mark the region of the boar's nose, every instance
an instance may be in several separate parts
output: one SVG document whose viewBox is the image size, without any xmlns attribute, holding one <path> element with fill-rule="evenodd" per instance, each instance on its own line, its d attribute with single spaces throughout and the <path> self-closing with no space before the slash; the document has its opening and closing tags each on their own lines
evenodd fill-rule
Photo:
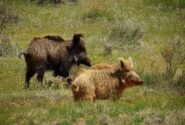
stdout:
<svg viewBox="0 0 185 125">
<path fill-rule="evenodd" d="M 91 66 L 91 63 L 89 59 L 84 59 L 82 60 L 83 59 L 79 60 L 78 61 L 77 65 L 80 66 L 78 65 L 83 64 L 89 67 Z"/>
<path fill-rule="evenodd" d="M 93 65 L 89 62 L 88 65 L 89 67 Z"/>
<path fill-rule="evenodd" d="M 142 83 L 143 85 L 143 81 L 141 80 L 138 82 L 140 86 Z"/>
<path fill-rule="evenodd" d="M 83 64 L 89 67 L 91 66 L 91 63 L 90 62 L 87 62 L 83 63 Z"/>
<path fill-rule="evenodd" d="M 89 58 L 86 58 L 84 61 L 84 63 L 85 65 L 90 67 L 91 66 L 91 62 Z"/>
</svg>

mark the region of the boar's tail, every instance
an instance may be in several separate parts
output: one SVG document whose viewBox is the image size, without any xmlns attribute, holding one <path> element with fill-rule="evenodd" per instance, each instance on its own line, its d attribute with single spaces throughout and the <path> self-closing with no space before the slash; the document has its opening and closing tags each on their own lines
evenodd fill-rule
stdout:
<svg viewBox="0 0 185 125">
<path fill-rule="evenodd" d="M 20 54 L 18 56 L 20 59 L 22 55 L 26 56 L 27 54 L 26 50 L 25 52 L 18 53 Z"/>
<path fill-rule="evenodd" d="M 71 88 L 73 92 L 78 92 L 79 90 L 79 86 L 76 84 L 72 84 Z"/>
<path fill-rule="evenodd" d="M 22 56 L 24 52 L 20 52 L 22 53 L 19 53 L 18 57 L 21 58 L 21 56 Z"/>
</svg>

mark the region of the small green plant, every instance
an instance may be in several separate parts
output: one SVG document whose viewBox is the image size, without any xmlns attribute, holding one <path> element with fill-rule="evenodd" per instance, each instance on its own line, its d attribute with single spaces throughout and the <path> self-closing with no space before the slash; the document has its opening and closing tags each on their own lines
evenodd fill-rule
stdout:
<svg viewBox="0 0 185 125">
<path fill-rule="evenodd" d="M 144 73 L 143 77 L 142 77 L 145 84 L 149 85 L 153 85 L 158 83 L 162 81 L 159 80 L 159 76 L 155 74 L 149 73 Z"/>
<path fill-rule="evenodd" d="M 171 7 L 174 8 L 185 8 L 185 1 L 183 0 L 143 0 L 144 3 L 148 5 L 160 5 L 167 8 Z"/>
</svg>

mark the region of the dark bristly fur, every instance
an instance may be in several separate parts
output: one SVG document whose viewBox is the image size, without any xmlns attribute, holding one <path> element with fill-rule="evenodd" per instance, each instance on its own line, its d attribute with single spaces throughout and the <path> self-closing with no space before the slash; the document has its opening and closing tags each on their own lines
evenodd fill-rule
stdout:
<svg viewBox="0 0 185 125">
<path fill-rule="evenodd" d="M 53 41 L 58 42 L 65 42 L 65 41 L 62 37 L 55 35 L 47 35 L 43 37 Z"/>
<path fill-rule="evenodd" d="M 55 76 L 60 76 L 67 77 L 72 66 L 76 64 L 78 65 L 83 64 L 89 66 L 91 65 L 89 58 L 87 56 L 86 50 L 84 42 L 79 38 L 83 36 L 80 34 L 74 34 L 73 39 L 65 41 L 64 40 L 64 39 L 59 36 L 49 36 L 49 35 L 42 38 L 40 37 L 34 37 L 27 49 L 18 56 L 24 55 L 26 64 L 26 72 L 25 79 L 26 87 L 29 87 L 29 83 L 31 78 L 36 72 L 38 81 L 42 83 L 43 78 L 44 76 L 44 72 L 47 70 L 51 70 L 53 71 Z M 53 41 L 57 41 L 58 42 L 53 42 Z"/>
</svg>

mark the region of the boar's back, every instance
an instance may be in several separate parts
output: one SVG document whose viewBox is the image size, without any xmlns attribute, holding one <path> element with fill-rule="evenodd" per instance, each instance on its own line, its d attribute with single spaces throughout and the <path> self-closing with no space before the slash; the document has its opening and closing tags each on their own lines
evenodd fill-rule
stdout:
<svg viewBox="0 0 185 125">
<path fill-rule="evenodd" d="M 46 38 L 55 42 L 65 42 L 65 41 L 62 37 L 55 35 L 47 35 L 42 38 Z"/>
</svg>

